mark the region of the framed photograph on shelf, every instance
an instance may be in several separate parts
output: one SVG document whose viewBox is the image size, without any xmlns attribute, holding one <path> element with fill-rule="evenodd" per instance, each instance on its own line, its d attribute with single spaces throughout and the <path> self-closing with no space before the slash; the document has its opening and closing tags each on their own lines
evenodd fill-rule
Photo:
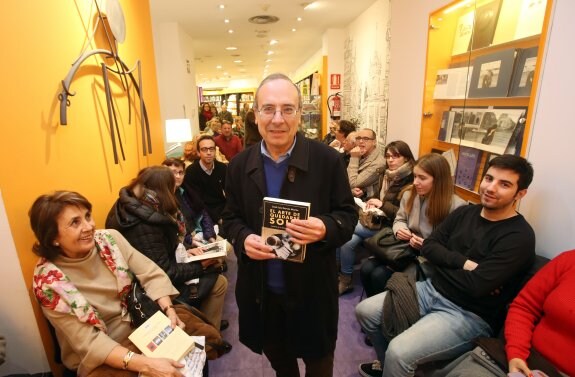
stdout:
<svg viewBox="0 0 575 377">
<path fill-rule="evenodd" d="M 497 154 L 502 154 L 507 151 L 510 143 L 517 138 L 518 131 L 523 127 L 526 118 L 527 108 L 522 107 L 514 108 L 470 108 L 452 107 L 450 111 L 455 112 L 453 124 L 451 126 L 452 131 L 449 142 L 451 143 L 474 148 Z"/>
<path fill-rule="evenodd" d="M 516 49 L 508 49 L 491 54 L 480 56 L 476 58 L 473 64 L 473 69 L 471 77 L 469 92 L 469 98 L 494 97 L 506 97 L 509 91 L 509 87 L 513 71 L 514 62 L 516 53 Z"/>
<path fill-rule="evenodd" d="M 513 74 L 511 85 L 509 92 L 509 97 L 527 97 L 531 95 L 531 92 L 534 75 L 538 52 L 538 47 L 534 47 L 532 48 L 519 50 Z"/>
</svg>

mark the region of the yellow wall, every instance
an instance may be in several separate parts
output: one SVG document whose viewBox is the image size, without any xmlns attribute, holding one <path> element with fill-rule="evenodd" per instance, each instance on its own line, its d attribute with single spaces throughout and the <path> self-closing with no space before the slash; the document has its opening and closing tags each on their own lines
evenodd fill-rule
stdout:
<svg viewBox="0 0 575 377">
<path fill-rule="evenodd" d="M 76 95 L 70 98 L 71 105 L 68 109 L 68 126 L 59 125 L 59 102 L 57 97 L 64 79 L 73 63 L 85 48 L 95 8 L 92 0 L 0 1 L 0 14 L 4 15 L 0 28 L 2 55 L 0 62 L 0 173 L 0 187 L 25 280 L 31 282 L 32 271 L 37 258 L 30 252 L 34 238 L 29 226 L 27 211 L 37 195 L 59 189 L 75 190 L 83 194 L 92 202 L 97 226 L 103 227 L 106 214 L 116 198 L 119 190 L 145 166 L 161 163 L 164 154 L 149 6 L 147 1 L 135 0 L 120 0 L 126 20 L 126 40 L 119 48 L 119 55 L 130 66 L 135 65 L 138 58 L 142 61 L 144 95 L 151 127 L 153 154 L 142 157 L 138 102 L 136 96 L 132 94 L 132 123 L 128 124 L 128 101 L 117 80 L 112 80 L 120 131 L 127 159 L 116 166 L 113 159 L 105 97 L 103 90 L 99 58 L 89 58 L 79 70 L 71 86 Z M 47 339 L 42 319 L 40 323 L 45 344 Z"/>
</svg>

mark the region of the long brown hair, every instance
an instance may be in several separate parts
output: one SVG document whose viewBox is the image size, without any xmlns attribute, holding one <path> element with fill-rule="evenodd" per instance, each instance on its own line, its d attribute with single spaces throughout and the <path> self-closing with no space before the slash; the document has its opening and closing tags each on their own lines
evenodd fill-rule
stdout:
<svg viewBox="0 0 575 377">
<path fill-rule="evenodd" d="M 175 189 L 175 178 L 171 170 L 165 166 L 151 166 L 140 170 L 137 177 L 133 179 L 127 187 L 128 190 L 133 193 L 137 185 L 153 191 L 157 194 L 157 198 L 159 202 L 159 211 L 166 214 L 174 215 L 178 209 L 178 203 L 174 193 Z"/>
<path fill-rule="evenodd" d="M 428 205 L 426 215 L 431 225 L 435 226 L 441 223 L 450 212 L 454 191 L 454 185 L 453 180 L 448 162 L 442 155 L 435 153 L 431 153 L 423 156 L 416 162 L 415 166 L 418 167 L 428 174 L 433 177 L 433 184 L 430 192 L 428 195 Z M 406 212 L 410 215 L 417 192 L 413 184 L 407 189 L 412 193 L 406 204 Z"/>
</svg>

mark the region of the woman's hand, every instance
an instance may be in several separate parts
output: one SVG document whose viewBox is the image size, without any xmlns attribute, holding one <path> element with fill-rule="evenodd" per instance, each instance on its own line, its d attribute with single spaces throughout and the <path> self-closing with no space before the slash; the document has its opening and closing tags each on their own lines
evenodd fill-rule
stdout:
<svg viewBox="0 0 575 377">
<path fill-rule="evenodd" d="M 412 238 L 412 234 L 410 230 L 406 228 L 400 228 L 396 233 L 395 235 L 398 240 L 401 240 L 408 241 Z"/>
<path fill-rule="evenodd" d="M 422 246 L 424 239 L 414 234 L 409 241 L 411 247 L 415 249 L 420 250 Z"/>
<path fill-rule="evenodd" d="M 380 200 L 376 198 L 370 198 L 366 203 L 366 209 L 373 208 L 380 208 L 383 206 L 383 202 Z"/>
<path fill-rule="evenodd" d="M 198 247 L 190 249 L 187 250 L 188 254 L 197 256 L 203 254 L 203 249 L 201 247 Z"/>
<path fill-rule="evenodd" d="M 150 377 L 183 377 L 183 374 L 177 369 L 185 366 L 173 360 L 165 358 L 150 358 L 148 356 L 144 366 L 140 372 Z"/>
<path fill-rule="evenodd" d="M 532 377 L 533 375 L 532 371 L 530 370 L 525 361 L 519 358 L 514 358 L 509 361 L 509 372 L 520 372 L 524 374 L 525 376 Z"/>
<path fill-rule="evenodd" d="M 352 195 L 355 197 L 359 197 L 363 196 L 363 190 L 361 188 L 357 187 L 351 189 Z"/>
<path fill-rule="evenodd" d="M 183 329 L 185 328 L 185 324 L 183 322 L 179 317 L 173 307 L 172 307 L 165 311 L 166 316 L 170 319 L 171 323 L 171 327 L 174 328 L 177 326 Z"/>
</svg>

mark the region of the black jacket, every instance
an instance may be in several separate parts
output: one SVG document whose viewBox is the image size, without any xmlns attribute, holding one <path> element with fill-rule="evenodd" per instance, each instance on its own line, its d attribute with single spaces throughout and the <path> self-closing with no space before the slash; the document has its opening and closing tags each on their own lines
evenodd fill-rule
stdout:
<svg viewBox="0 0 575 377">
<path fill-rule="evenodd" d="M 175 287 L 182 293 L 187 289 L 184 282 L 201 276 L 203 270 L 200 262 L 188 263 L 177 263 L 175 257 L 175 251 L 178 245 L 178 226 L 170 216 L 161 213 L 137 199 L 127 188 L 121 188 L 119 198 L 110 210 L 106 220 L 106 228 L 116 229 L 128 240 L 130 244 L 153 261 L 166 272 Z"/>
<path fill-rule="evenodd" d="M 321 219 L 326 227 L 326 238 L 322 241 L 307 245 L 305 263 L 284 262 L 284 271 L 286 294 L 287 318 L 285 332 L 287 336 L 287 346 L 298 357 L 323 357 L 334 350 L 337 337 L 338 305 L 337 273 L 335 255 L 335 249 L 350 239 L 358 219 L 357 213 L 343 162 L 337 151 L 319 142 L 310 140 L 298 133 L 296 143 L 288 163 L 288 174 L 281 190 L 281 198 L 310 202 L 310 215 Z M 262 156 L 258 144 L 238 154 L 230 163 L 226 180 L 227 204 L 223 214 L 223 227 L 238 257 L 238 274 L 236 286 L 236 298 L 239 309 L 239 340 L 255 352 L 261 353 L 264 340 L 264 318 L 263 313 L 266 297 L 266 261 L 251 260 L 244 252 L 244 239 L 252 233 L 260 234 L 262 225 L 262 199 L 267 194 Z"/>
</svg>

